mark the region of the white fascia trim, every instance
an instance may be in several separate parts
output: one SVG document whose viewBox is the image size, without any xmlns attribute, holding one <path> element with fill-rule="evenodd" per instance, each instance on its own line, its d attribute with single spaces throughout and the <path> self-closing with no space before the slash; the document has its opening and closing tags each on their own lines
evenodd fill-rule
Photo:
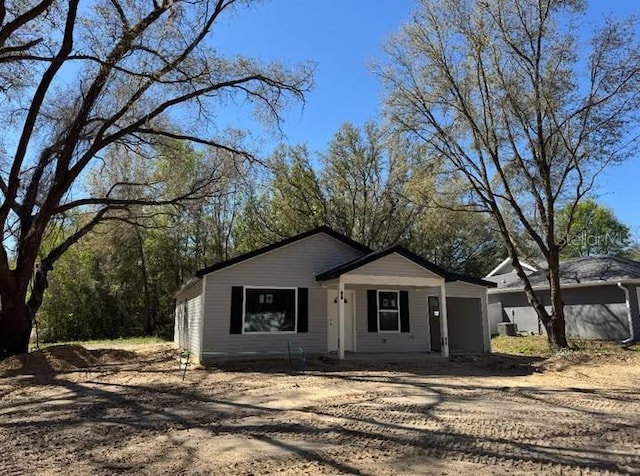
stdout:
<svg viewBox="0 0 640 476">
<path fill-rule="evenodd" d="M 491 277 L 497 274 L 498 271 L 505 265 L 511 263 L 511 258 L 507 257 L 497 266 L 484 277 Z M 528 270 L 533 272 L 538 271 L 536 270 L 538 269 L 524 261 L 519 261 L 522 266 L 522 267 L 528 269 Z M 504 274 L 506 273 L 502 273 L 500 274 Z"/>
<path fill-rule="evenodd" d="M 498 265 L 488 273 L 485 277 L 490 277 L 496 274 L 503 266 L 509 262 L 510 262 L 510 258 L 507 257 Z"/>
</svg>

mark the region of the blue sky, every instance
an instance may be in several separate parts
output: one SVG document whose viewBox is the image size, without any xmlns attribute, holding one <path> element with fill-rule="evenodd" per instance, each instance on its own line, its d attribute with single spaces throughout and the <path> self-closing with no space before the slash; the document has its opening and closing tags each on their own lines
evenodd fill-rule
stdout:
<svg viewBox="0 0 640 476">
<path fill-rule="evenodd" d="M 371 72 L 371 63 L 382 56 L 382 44 L 410 15 L 416 4 L 413 0 L 269 0 L 237 10 L 214 36 L 222 48 L 265 60 L 278 60 L 287 65 L 309 60 L 317 63 L 314 90 L 308 94 L 304 109 L 293 107 L 286 113 L 283 128 L 284 137 L 268 136 L 266 145 L 282 140 L 291 143 L 306 143 L 312 151 L 323 151 L 338 128 L 348 120 L 358 125 L 380 114 L 383 99 L 381 84 Z M 638 191 L 640 175 L 640 153 L 623 165 L 607 170 L 598 183 L 599 201 L 612 208 L 620 219 L 632 228 L 640 239 L 640 204 Z M 587 23 L 598 24 L 605 15 L 620 17 L 640 12 L 640 3 L 635 0 L 589 0 Z M 232 124 L 254 127 L 255 125 L 239 111 L 237 116 L 228 118 Z"/>
</svg>

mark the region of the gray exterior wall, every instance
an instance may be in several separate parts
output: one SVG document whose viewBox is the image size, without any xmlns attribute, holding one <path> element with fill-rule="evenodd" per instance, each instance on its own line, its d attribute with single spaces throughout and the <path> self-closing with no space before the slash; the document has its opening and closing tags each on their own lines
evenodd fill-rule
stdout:
<svg viewBox="0 0 640 476">
<path fill-rule="evenodd" d="M 629 328 L 628 315 L 624 292 L 615 285 L 612 284 L 577 288 L 570 288 L 563 290 L 563 297 L 565 304 L 566 328 L 568 337 L 589 338 L 607 340 L 622 340 L 629 337 Z M 503 310 L 503 320 L 517 323 L 519 331 L 537 333 L 545 331 L 538 324 L 537 315 L 526 299 L 524 292 L 515 292 L 499 294 L 489 294 L 489 304 L 501 302 Z M 550 309 L 549 291 L 539 291 L 538 294 L 542 299 L 546 307 Z M 633 291 L 630 301 L 634 315 L 638 317 L 638 303 L 633 307 Z"/>
<path fill-rule="evenodd" d="M 448 326 L 448 331 L 450 350 L 451 353 L 484 353 L 482 311 L 480 298 L 447 297 Z"/>
<path fill-rule="evenodd" d="M 360 256 L 362 253 L 339 241 L 321 232 L 272 251 L 212 273 L 205 277 L 204 319 L 203 332 L 202 361 L 228 356 L 274 355 L 287 353 L 287 346 L 289 342 L 294 346 L 304 348 L 306 353 L 327 353 L 327 294 L 321 283 L 315 282 L 315 275 Z M 307 333 L 241 334 L 230 334 L 231 286 L 307 287 L 309 291 L 309 328 Z"/>
<path fill-rule="evenodd" d="M 201 342 L 202 306 L 202 298 L 201 294 L 202 288 L 202 280 L 185 290 L 176 297 L 175 321 L 174 330 L 174 342 L 182 348 L 190 351 L 196 358 L 200 359 Z"/>
<path fill-rule="evenodd" d="M 430 352 L 430 343 L 427 306 L 427 291 L 423 289 L 389 286 L 383 287 L 359 285 L 348 287 L 356 291 L 356 352 L 367 353 L 379 353 L 383 352 L 394 353 Z M 367 289 L 382 289 L 402 291 L 408 291 L 409 301 L 409 312 L 410 332 L 406 333 L 396 332 L 368 332 Z"/>
</svg>

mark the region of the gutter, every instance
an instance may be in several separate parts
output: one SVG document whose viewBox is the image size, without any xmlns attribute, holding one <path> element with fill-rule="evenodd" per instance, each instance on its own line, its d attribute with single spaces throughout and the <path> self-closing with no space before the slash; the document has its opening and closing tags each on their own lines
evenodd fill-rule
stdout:
<svg viewBox="0 0 640 476">
<path fill-rule="evenodd" d="M 631 308 L 630 301 L 630 294 L 629 289 L 624 286 L 621 282 L 616 282 L 617 286 L 624 292 L 625 296 L 626 305 L 629 325 L 629 331 L 630 337 L 622 341 L 622 345 L 632 345 L 635 341 L 634 329 L 633 324 Z"/>
</svg>

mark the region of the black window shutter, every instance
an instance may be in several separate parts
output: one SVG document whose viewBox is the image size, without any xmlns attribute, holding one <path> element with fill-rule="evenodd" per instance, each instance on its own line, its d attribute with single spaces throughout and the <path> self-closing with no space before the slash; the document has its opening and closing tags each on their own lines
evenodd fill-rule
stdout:
<svg viewBox="0 0 640 476">
<path fill-rule="evenodd" d="M 231 290 L 231 298 L 230 321 L 230 334 L 242 334 L 243 316 L 242 314 L 243 308 L 244 290 L 242 286 L 233 286 Z"/>
<path fill-rule="evenodd" d="M 409 303 L 409 298 L 408 291 L 400 291 L 400 328 L 401 332 L 406 333 L 410 332 Z"/>
<path fill-rule="evenodd" d="M 298 314 L 297 331 L 299 333 L 304 333 L 308 332 L 308 288 L 298 288 L 298 295 L 297 310 Z"/>
<path fill-rule="evenodd" d="M 377 290 L 367 290 L 367 294 L 368 328 L 368 332 L 378 332 L 377 294 Z"/>
</svg>

